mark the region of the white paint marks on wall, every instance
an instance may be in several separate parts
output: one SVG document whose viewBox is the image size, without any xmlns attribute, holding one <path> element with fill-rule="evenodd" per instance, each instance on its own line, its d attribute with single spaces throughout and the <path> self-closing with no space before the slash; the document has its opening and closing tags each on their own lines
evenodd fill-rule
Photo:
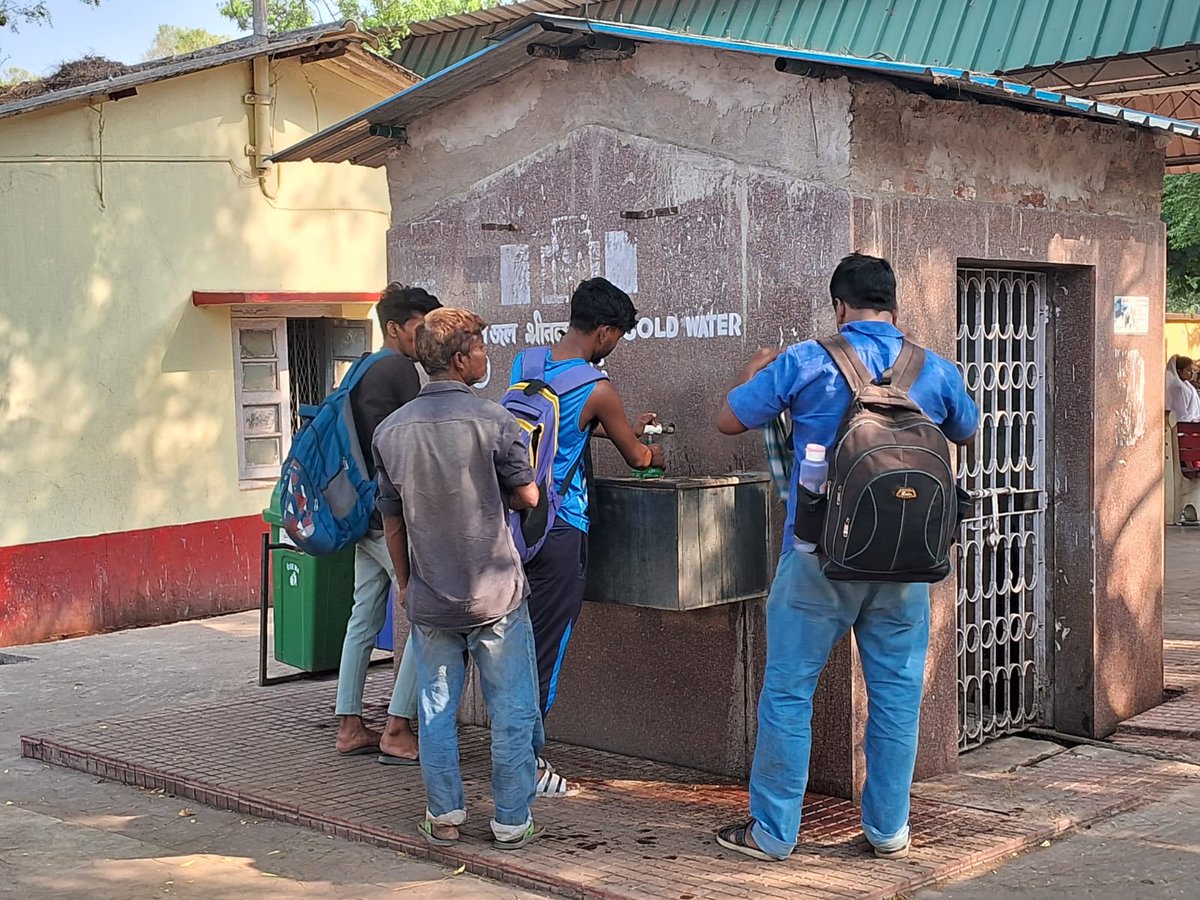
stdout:
<svg viewBox="0 0 1200 900">
<path fill-rule="evenodd" d="M 1136 445 L 1146 433 L 1145 381 L 1145 361 L 1138 349 L 1116 350 L 1116 376 L 1118 383 L 1125 387 L 1125 400 L 1118 410 L 1118 446 L 1126 447 Z"/>
<path fill-rule="evenodd" d="M 589 277 L 595 278 L 603 276 L 602 265 L 602 258 L 601 254 L 602 248 L 600 241 L 589 241 L 588 248 L 588 260 L 590 267 L 590 273 Z"/>
<path fill-rule="evenodd" d="M 500 246 L 500 262 L 501 304 L 505 306 L 530 305 L 531 299 L 530 248 L 526 244 L 510 244 Z"/>
<path fill-rule="evenodd" d="M 615 285 L 632 296 L 638 292 L 638 269 L 637 248 L 627 232 L 621 231 L 606 232 L 604 253 L 606 278 Z"/>
<path fill-rule="evenodd" d="M 592 231 L 587 214 L 557 216 L 550 221 L 550 241 L 542 246 L 540 254 L 540 302 L 546 305 L 567 304 L 576 285 L 581 281 L 598 274 L 600 265 L 599 253 L 600 242 L 592 240 Z"/>
</svg>

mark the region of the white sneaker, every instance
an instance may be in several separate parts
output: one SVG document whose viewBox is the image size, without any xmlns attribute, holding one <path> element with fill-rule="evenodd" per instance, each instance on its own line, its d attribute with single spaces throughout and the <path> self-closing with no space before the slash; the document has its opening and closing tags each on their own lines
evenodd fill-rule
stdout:
<svg viewBox="0 0 1200 900">
<path fill-rule="evenodd" d="M 874 854 L 877 858 L 887 860 L 900 860 L 908 857 L 911 849 L 911 838 L 902 846 L 892 850 L 884 850 L 877 847 L 874 850 Z"/>
</svg>

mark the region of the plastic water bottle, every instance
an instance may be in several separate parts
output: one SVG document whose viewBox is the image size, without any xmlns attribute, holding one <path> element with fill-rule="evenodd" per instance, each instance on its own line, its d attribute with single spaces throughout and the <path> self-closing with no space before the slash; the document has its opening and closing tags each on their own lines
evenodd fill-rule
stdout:
<svg viewBox="0 0 1200 900">
<path fill-rule="evenodd" d="M 800 461 L 799 478 L 800 484 L 808 490 L 816 494 L 823 494 L 826 489 L 826 483 L 828 475 L 828 463 L 826 457 L 826 450 L 823 445 L 811 443 L 806 445 L 804 459 Z M 795 549 L 801 552 L 813 553 L 817 546 L 811 542 L 795 539 Z"/>
</svg>

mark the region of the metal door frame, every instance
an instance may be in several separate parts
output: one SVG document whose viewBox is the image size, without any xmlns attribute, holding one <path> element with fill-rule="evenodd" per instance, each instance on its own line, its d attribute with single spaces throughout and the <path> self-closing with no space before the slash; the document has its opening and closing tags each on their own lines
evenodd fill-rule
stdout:
<svg viewBox="0 0 1200 900">
<path fill-rule="evenodd" d="M 1031 269 L 959 264 L 956 275 L 958 365 L 980 407 L 981 426 L 971 446 L 960 450 L 960 476 L 977 503 L 974 516 L 962 524 L 958 567 L 957 618 L 960 752 L 1044 721 L 1048 706 L 1050 596 L 1049 589 L 1052 512 L 1049 508 L 1052 460 L 1048 411 L 1052 350 L 1047 273 Z M 967 304 L 974 281 L 981 314 L 975 329 L 970 328 Z M 1018 287 L 1026 299 L 1019 307 L 1010 301 Z"/>
</svg>

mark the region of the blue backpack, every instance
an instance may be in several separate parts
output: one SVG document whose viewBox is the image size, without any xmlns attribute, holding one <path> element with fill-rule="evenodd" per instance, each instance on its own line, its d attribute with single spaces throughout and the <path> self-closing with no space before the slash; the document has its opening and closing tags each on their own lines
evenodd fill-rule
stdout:
<svg viewBox="0 0 1200 900">
<path fill-rule="evenodd" d="M 360 539 L 367 531 L 376 502 L 377 484 L 367 475 L 368 469 L 358 439 L 349 396 L 372 364 L 395 352 L 383 350 L 357 360 L 347 372 L 339 386 L 319 406 L 301 405 L 300 416 L 308 420 L 295 437 L 282 467 L 279 495 L 283 527 L 296 545 L 307 554 L 320 555 L 332 553 Z"/>
<path fill-rule="evenodd" d="M 541 548 L 556 518 L 564 498 L 555 488 L 553 466 L 557 454 L 560 419 L 559 398 L 575 390 L 608 378 L 607 374 L 589 365 L 572 366 L 547 382 L 545 369 L 550 359 L 550 350 L 545 347 L 524 351 L 520 379 L 510 386 L 499 403 L 517 418 L 530 454 L 530 461 L 540 493 L 539 504 L 533 509 L 509 513 L 509 525 L 522 562 L 529 562 Z M 583 451 L 573 463 L 562 482 L 565 489 L 570 485 L 583 460 Z"/>
</svg>

